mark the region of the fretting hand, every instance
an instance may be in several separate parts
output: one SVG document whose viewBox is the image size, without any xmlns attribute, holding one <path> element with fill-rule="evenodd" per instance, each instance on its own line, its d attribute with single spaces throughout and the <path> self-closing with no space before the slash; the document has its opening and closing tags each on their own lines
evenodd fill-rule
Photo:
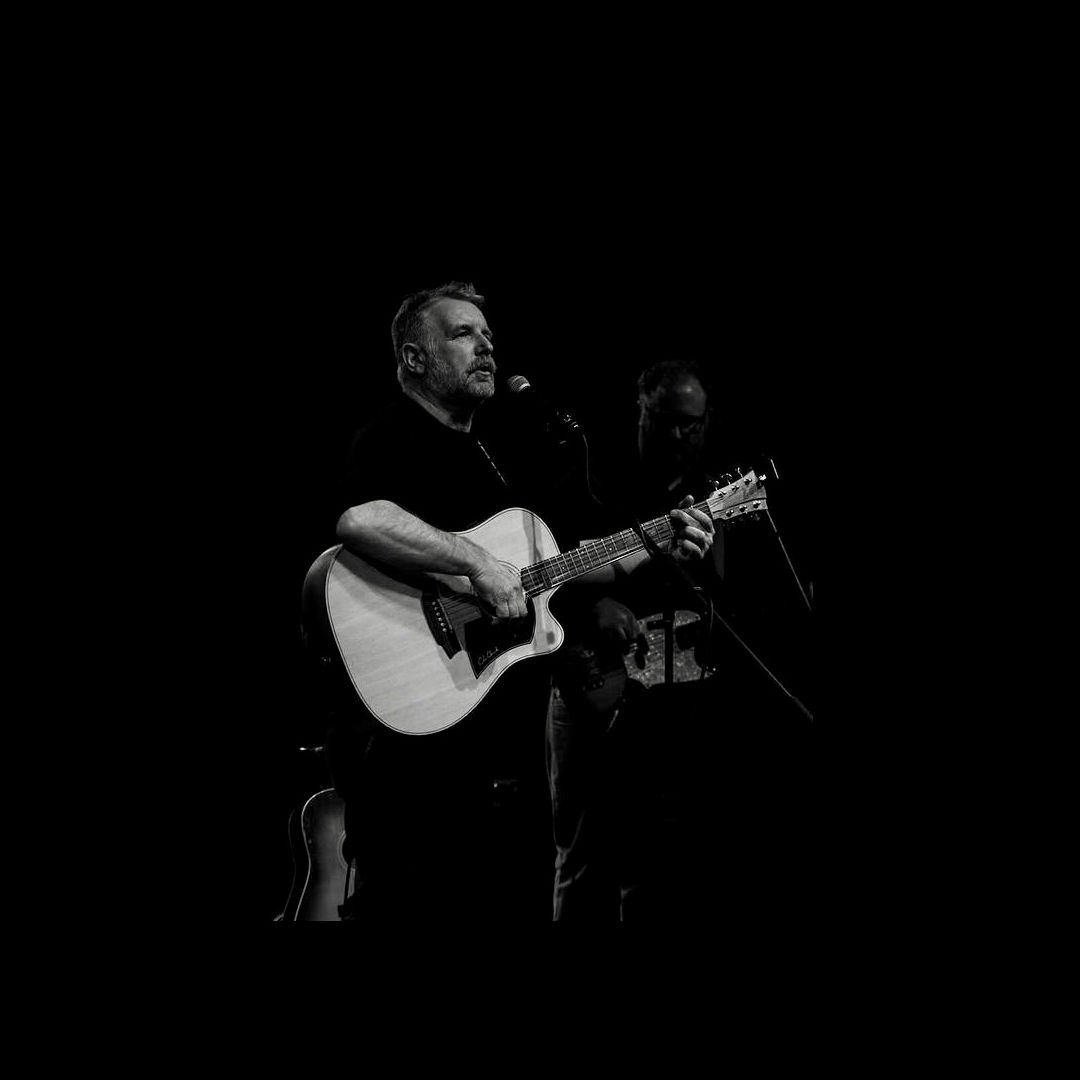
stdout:
<svg viewBox="0 0 1080 1080">
<path fill-rule="evenodd" d="M 695 508 L 692 496 L 686 495 L 677 508 L 668 512 L 675 526 L 670 554 L 679 561 L 691 561 L 704 558 L 714 541 L 715 531 L 713 521 L 709 515 Z"/>
</svg>

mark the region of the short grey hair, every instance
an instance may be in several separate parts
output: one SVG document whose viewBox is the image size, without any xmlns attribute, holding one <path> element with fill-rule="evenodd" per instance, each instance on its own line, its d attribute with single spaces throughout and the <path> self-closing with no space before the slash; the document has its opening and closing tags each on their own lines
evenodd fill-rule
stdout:
<svg viewBox="0 0 1080 1080">
<path fill-rule="evenodd" d="M 466 301 L 480 308 L 486 299 L 477 293 L 472 283 L 454 281 L 434 288 L 422 290 L 405 298 L 392 322 L 391 333 L 399 383 L 403 382 L 403 345 L 409 342 L 421 344 L 430 351 L 430 333 L 423 316 L 430 305 L 440 299 L 447 298 Z"/>
</svg>

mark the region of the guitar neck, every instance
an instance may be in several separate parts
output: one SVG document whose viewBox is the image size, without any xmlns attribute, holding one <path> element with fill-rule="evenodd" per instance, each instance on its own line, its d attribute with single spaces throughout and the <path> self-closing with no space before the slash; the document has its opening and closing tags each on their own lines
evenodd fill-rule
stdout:
<svg viewBox="0 0 1080 1080">
<path fill-rule="evenodd" d="M 600 540 L 590 541 L 572 550 L 527 567 L 520 574 L 526 596 L 533 597 L 641 550 L 646 546 L 636 530 L 628 529 Z M 743 514 L 763 510 L 767 507 L 762 481 L 751 471 L 726 487 L 720 489 L 693 507 L 709 515 L 717 525 Z M 669 515 L 653 519 L 641 526 L 642 531 L 658 548 L 666 548 L 674 536 L 674 527 Z"/>
<path fill-rule="evenodd" d="M 522 585 L 527 597 L 535 596 L 644 549 L 645 545 L 635 530 L 628 529 L 600 540 L 589 541 L 576 548 L 525 568 L 521 574 Z M 670 517 L 660 517 L 643 524 L 642 529 L 652 542 L 663 549 L 671 542 L 674 532 Z M 699 509 L 705 508 L 705 504 L 700 504 Z"/>
</svg>

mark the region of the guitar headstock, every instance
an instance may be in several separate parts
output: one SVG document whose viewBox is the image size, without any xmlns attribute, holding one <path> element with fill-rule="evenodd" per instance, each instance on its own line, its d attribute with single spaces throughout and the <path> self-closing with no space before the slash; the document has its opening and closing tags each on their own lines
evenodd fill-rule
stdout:
<svg viewBox="0 0 1080 1080">
<path fill-rule="evenodd" d="M 752 470 L 732 483 L 715 491 L 705 500 L 708 510 L 714 521 L 727 521 L 742 515 L 766 509 L 767 505 L 764 483 L 765 477 L 758 478 Z"/>
</svg>

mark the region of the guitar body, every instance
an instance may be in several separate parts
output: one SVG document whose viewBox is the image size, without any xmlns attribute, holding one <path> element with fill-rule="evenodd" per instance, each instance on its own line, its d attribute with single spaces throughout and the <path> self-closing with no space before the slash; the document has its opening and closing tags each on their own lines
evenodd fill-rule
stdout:
<svg viewBox="0 0 1080 1080">
<path fill-rule="evenodd" d="M 530 599 L 530 617 L 510 623 L 493 621 L 477 602 L 467 577 L 394 572 L 339 546 L 325 552 L 310 570 L 306 589 L 320 593 L 336 650 L 363 705 L 383 724 L 405 734 L 426 734 L 449 728 L 471 712 L 513 663 L 555 651 L 563 641 L 563 630 L 548 609 L 552 590 Z M 507 509 L 462 534 L 518 570 L 560 554 L 549 528 L 528 510 Z"/>
<path fill-rule="evenodd" d="M 635 650 L 626 660 L 626 672 L 629 678 L 648 688 L 666 683 L 665 654 L 666 640 L 662 614 L 656 614 L 639 619 L 640 633 Z M 697 613 L 685 610 L 676 610 L 673 619 L 673 645 L 672 682 L 679 683 L 698 681 L 702 676 L 699 653 L 703 643 L 700 639 L 705 627 Z M 711 667 L 704 672 L 707 679 L 714 673 Z"/>
<path fill-rule="evenodd" d="M 324 789 L 311 796 L 290 818 L 289 830 L 294 866 L 293 884 L 281 921 L 316 922 L 340 921 L 338 907 L 354 889 L 343 849 L 345 839 L 344 804 L 333 789 Z"/>
<path fill-rule="evenodd" d="M 647 689 L 666 684 L 666 636 L 662 613 L 658 613 L 638 619 L 640 632 L 633 651 L 625 656 L 612 643 L 598 643 L 591 646 L 576 644 L 567 648 L 559 666 L 558 681 L 563 696 L 572 707 L 587 710 L 599 716 L 609 715 L 621 704 L 629 679 Z M 672 683 L 696 682 L 703 677 L 699 660 L 702 641 L 703 625 L 697 613 L 678 609 L 673 617 Z M 710 678 L 714 673 L 711 667 L 706 670 L 704 678 Z"/>
</svg>

